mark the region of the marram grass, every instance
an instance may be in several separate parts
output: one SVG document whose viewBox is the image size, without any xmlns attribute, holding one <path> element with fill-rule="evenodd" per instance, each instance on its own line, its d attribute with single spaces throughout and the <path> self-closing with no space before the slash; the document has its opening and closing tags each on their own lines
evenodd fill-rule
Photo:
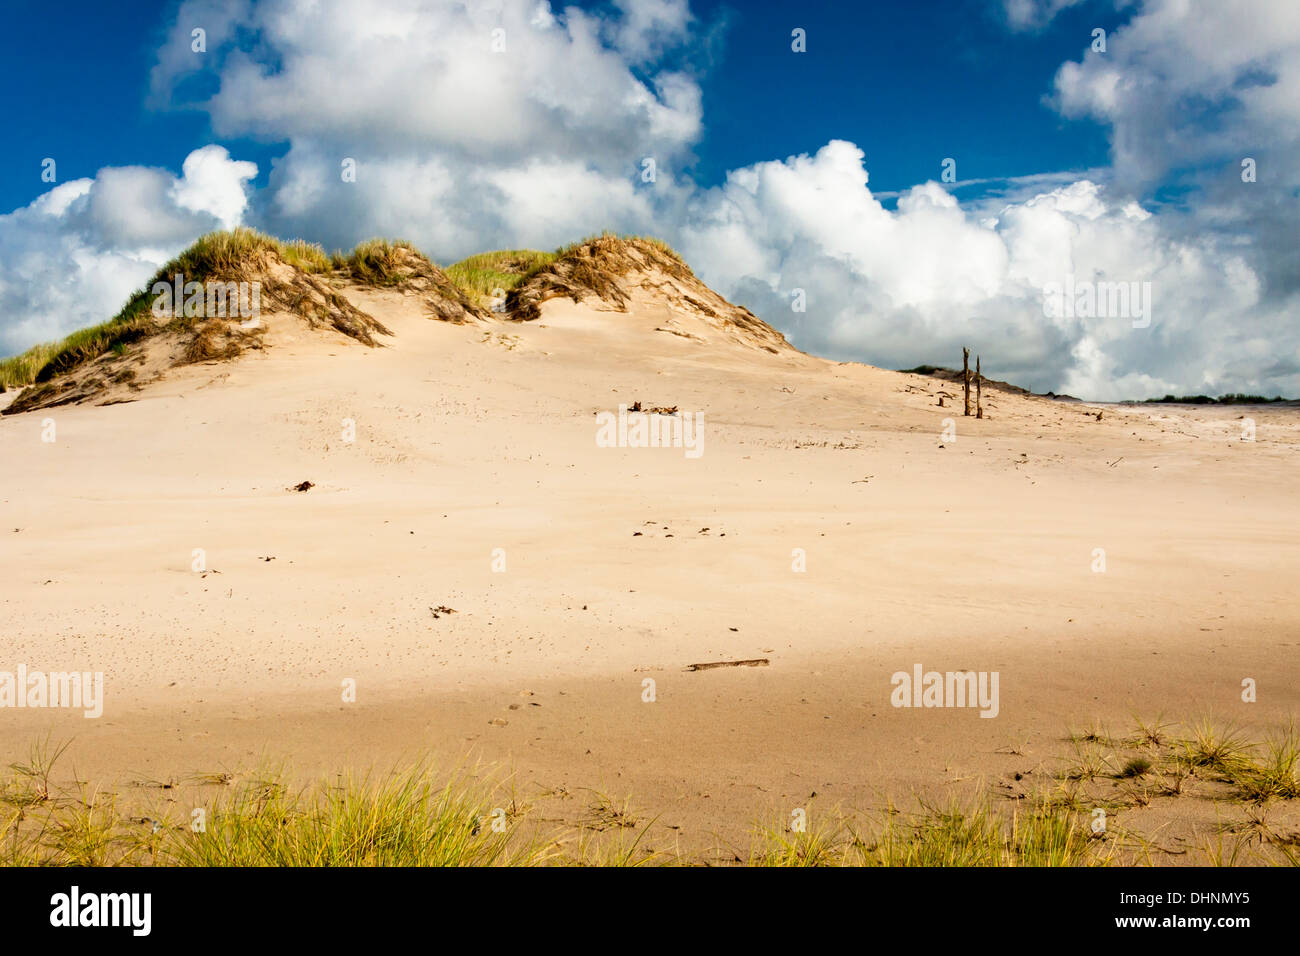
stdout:
<svg viewBox="0 0 1300 956">
<path fill-rule="evenodd" d="M 181 273 L 187 281 L 228 280 L 238 278 L 265 253 L 273 253 L 285 262 L 311 275 L 340 275 L 372 286 L 394 286 L 409 275 L 412 258 L 401 253 L 405 250 L 427 260 L 410 242 L 377 238 L 359 243 L 351 252 L 327 254 L 321 246 L 299 239 L 281 240 L 246 227 L 206 234 L 156 272 L 146 285 L 134 293 L 116 315 L 102 323 L 75 331 L 59 341 L 39 344 L 16 356 L 0 359 L 0 387 L 13 388 L 43 382 L 155 333 L 159 326 L 151 312 L 153 284 Z M 486 309 L 521 282 L 533 277 L 560 258 L 571 255 L 593 241 L 611 238 L 635 239 L 647 243 L 680 263 L 680 257 L 666 244 L 654 238 L 604 233 L 590 236 L 550 252 L 523 249 L 483 252 L 463 260 L 445 270 L 455 287 L 472 303 Z"/>
<path fill-rule="evenodd" d="M 6 388 L 24 386 L 44 381 L 153 334 L 160 326 L 150 310 L 155 297 L 150 292 L 156 282 L 169 282 L 179 273 L 186 281 L 231 280 L 243 274 L 263 253 L 274 253 L 291 265 L 311 274 L 327 273 L 333 268 L 331 258 L 317 245 L 300 240 L 282 241 L 243 226 L 234 230 L 209 233 L 201 237 L 182 253 L 160 268 L 144 286 L 135 292 L 117 314 L 105 322 L 75 331 L 59 341 L 40 344 L 18 355 L 0 360 L 0 381 Z"/>
<path fill-rule="evenodd" d="M 808 808 L 796 828 L 787 817 L 779 826 L 755 825 L 747 847 L 703 854 L 680 852 L 676 835 L 625 802 L 597 793 L 571 828 L 529 817 L 531 810 L 511 787 L 461 775 L 440 775 L 424 764 L 380 774 L 342 775 L 303 786 L 291 785 L 283 768 L 246 775 L 210 774 L 192 778 L 202 797 L 164 801 L 160 810 L 76 783 L 58 787 L 55 765 L 66 748 L 40 743 L 0 781 L 0 865 L 113 866 L 630 866 L 659 865 L 1032 867 L 1146 865 L 1165 860 L 1157 837 L 1148 839 L 1126 824 L 1153 800 L 1211 799 L 1218 823 L 1208 835 L 1199 831 L 1184 862 L 1219 865 L 1300 865 L 1300 839 L 1294 831 L 1295 803 L 1300 796 L 1300 740 L 1293 725 L 1258 745 L 1236 730 L 1202 722 L 1181 733 L 1164 724 L 1147 724 L 1125 738 L 1092 732 L 1073 735 L 1076 745 L 1100 749 L 1088 774 L 1077 773 L 1077 757 L 1015 800 L 965 796 L 903 812 L 894 806 L 866 814 Z M 203 809 L 202 827 L 196 827 L 190 802 Z"/>
<path fill-rule="evenodd" d="M 558 257 L 558 253 L 521 249 L 486 252 L 471 256 L 446 268 L 447 275 L 480 307 L 488 308 L 497 303 L 526 276 L 534 273 L 552 262 Z"/>
<path fill-rule="evenodd" d="M 529 865 L 539 859 L 536 846 L 512 844 L 510 828 L 494 828 L 496 813 L 481 788 L 456 781 L 436 784 L 431 775 L 418 768 L 381 779 L 345 778 L 305 791 L 294 792 L 273 776 L 247 784 L 213 808 L 201 833 L 188 826 L 174 832 L 162 850 L 167 863 L 186 866 L 328 866 L 332 867 Z"/>
<path fill-rule="evenodd" d="M 217 791 L 193 809 L 177 810 L 178 800 L 159 812 L 123 811 L 118 795 L 89 792 L 79 786 L 63 793 L 50 786 L 51 766 L 59 753 L 41 745 L 27 763 L 14 766 L 0 794 L 0 865 L 118 866 L 133 865 L 256 867 L 482 866 L 527 866 L 544 862 L 551 850 L 532 838 L 521 836 L 513 819 L 491 801 L 496 789 L 486 783 L 459 778 L 441 779 L 426 767 L 416 766 L 380 776 L 344 776 L 297 788 L 286 783 L 283 771 L 266 770 L 223 788 L 230 775 L 214 775 L 206 782 Z"/>
<path fill-rule="evenodd" d="M 1115 844 L 1091 838 L 1086 816 L 1041 796 L 1024 807 L 1014 806 L 1008 818 L 993 812 L 986 800 L 964 803 L 954 800 L 942 807 L 922 806 L 921 810 L 905 817 L 892 807 L 875 826 L 860 827 L 848 818 L 834 813 L 811 815 L 803 830 L 757 828 L 747 863 L 756 866 L 834 867 L 847 866 L 888 867 L 1044 867 L 1103 866 L 1113 864 L 1117 850 Z"/>
</svg>

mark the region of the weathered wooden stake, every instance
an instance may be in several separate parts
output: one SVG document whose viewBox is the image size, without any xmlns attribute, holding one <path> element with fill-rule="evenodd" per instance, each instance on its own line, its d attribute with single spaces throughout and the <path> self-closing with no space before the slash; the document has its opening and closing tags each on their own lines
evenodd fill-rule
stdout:
<svg viewBox="0 0 1300 956">
<path fill-rule="evenodd" d="M 976 415 L 977 419 L 983 419 L 982 400 L 982 377 L 980 365 L 980 356 L 977 355 L 976 372 L 975 376 L 976 380 Z"/>
<path fill-rule="evenodd" d="M 970 406 L 970 388 L 969 349 L 963 346 L 963 377 L 964 399 L 964 415 L 969 417 L 971 413 Z"/>
</svg>

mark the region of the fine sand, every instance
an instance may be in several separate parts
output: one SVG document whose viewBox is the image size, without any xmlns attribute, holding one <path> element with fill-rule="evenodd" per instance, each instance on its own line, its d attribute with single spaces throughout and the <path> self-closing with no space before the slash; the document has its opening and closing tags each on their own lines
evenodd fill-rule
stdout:
<svg viewBox="0 0 1300 956">
<path fill-rule="evenodd" d="M 1300 711 L 1300 504 L 1295 493 L 1300 411 L 1285 407 L 1095 406 L 985 391 L 986 420 L 962 417 L 959 387 L 933 379 L 760 348 L 637 290 L 628 312 L 552 299 L 534 323 L 430 321 L 414 296 L 352 289 L 346 295 L 394 332 L 377 348 L 270 315 L 265 349 L 233 361 L 179 368 L 122 404 L 55 408 L 0 418 L 0 669 L 103 671 L 104 716 L 52 710 L 0 709 L 0 760 L 13 762 L 38 739 L 69 740 L 65 771 L 106 787 L 167 782 L 284 759 L 305 776 L 432 757 L 512 773 L 517 792 L 545 820 L 578 823 L 603 793 L 657 818 L 657 844 L 740 846 L 755 820 L 782 821 L 798 806 L 866 808 L 957 790 L 1008 795 L 1069 756 L 1068 733 L 1095 721 L 1125 732 L 1132 717 L 1234 722 L 1261 739 Z M 636 402 L 703 414 L 703 450 L 598 447 L 596 414 Z M 999 711 L 891 707 L 891 674 L 924 670 L 998 672 Z M 1221 811 L 1212 801 L 1173 800 L 1146 808 L 1145 826 L 1173 861 Z M 687 671 L 692 663 L 763 658 L 768 666 Z M 1242 679 L 1257 681 L 1257 702 L 1242 702 Z M 1255 422 L 1255 441 L 1242 441 L 1244 415 Z"/>
</svg>

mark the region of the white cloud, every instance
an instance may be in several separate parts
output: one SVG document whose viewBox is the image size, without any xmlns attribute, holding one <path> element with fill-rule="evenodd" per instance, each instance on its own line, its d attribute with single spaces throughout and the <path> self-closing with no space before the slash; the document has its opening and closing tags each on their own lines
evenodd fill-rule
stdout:
<svg viewBox="0 0 1300 956">
<path fill-rule="evenodd" d="M 1247 259 L 1262 286 L 1260 307 L 1233 317 L 1204 355 L 1186 354 L 1189 364 L 1208 368 L 1222 365 L 1243 376 L 1261 341 L 1270 341 L 1277 359 L 1259 362 L 1292 384 L 1298 364 L 1295 306 L 1300 299 L 1300 260 L 1294 253 L 1300 205 L 1300 22 L 1293 0 L 1149 0 L 1108 39 L 1106 54 L 1091 53 L 1062 65 L 1055 76 L 1053 101 L 1065 116 L 1097 120 L 1110 128 L 1113 183 L 1136 195 L 1162 186 L 1179 208 L 1160 212 L 1169 232 L 1179 232 L 1194 242 L 1212 235 L 1217 245 Z M 1245 181 L 1242 165 L 1248 159 L 1255 168 L 1254 182 Z"/>
<path fill-rule="evenodd" d="M 1293 160 L 1300 141 L 1300 20 L 1293 0 L 1151 0 L 1125 25 L 1109 36 L 1105 54 L 1089 50 L 1080 61 L 1063 63 L 1054 79 L 1055 103 L 1067 117 L 1091 117 L 1112 127 L 1112 158 L 1118 180 L 1141 185 L 1159 180 L 1170 171 L 1209 163 L 1226 165 L 1236 172 L 1236 160 L 1262 151 L 1278 158 L 1269 174 L 1300 185 L 1300 165 Z"/>
<path fill-rule="evenodd" d="M 232 162 L 226 149 L 216 145 L 210 145 L 191 152 L 182 163 L 182 177 L 172 185 L 171 197 L 178 207 L 189 211 L 212 214 L 223 229 L 230 229 L 241 222 L 248 203 L 245 182 L 257 176 L 257 165 L 248 161 Z"/>
<path fill-rule="evenodd" d="M 512 243 L 563 240 L 580 231 L 645 224 L 647 203 L 630 188 L 647 156 L 666 172 L 684 162 L 702 130 L 701 92 L 692 76 L 650 66 L 663 51 L 691 43 L 691 15 L 684 0 L 622 0 L 606 19 L 569 7 L 560 14 L 532 0 L 469 5 L 438 0 L 269 0 L 248 10 L 244 29 L 258 37 L 257 44 L 241 43 L 239 31 L 221 30 L 205 56 L 175 56 L 174 45 L 188 43 L 188 32 L 175 31 L 153 77 L 157 94 L 182 104 L 187 90 L 205 91 L 194 105 L 209 112 L 218 135 L 259 137 L 291 144 L 287 155 L 273 165 L 266 226 L 278 232 L 309 232 L 329 246 L 345 246 L 376 232 L 403 234 L 442 259 L 476 252 L 484 240 Z M 228 19 L 211 13 L 210 0 L 192 0 L 181 7 L 177 23 Z M 340 163 L 356 160 L 356 182 L 342 182 Z"/>
<path fill-rule="evenodd" d="M 1083 0 L 1003 0 L 1003 10 L 1009 25 L 1015 30 L 1029 30 L 1044 27 L 1062 11 L 1083 2 Z"/>
<path fill-rule="evenodd" d="M 614 0 L 614 6 L 623 14 L 612 30 L 613 46 L 635 63 L 649 62 L 677 43 L 690 27 L 693 20 L 687 0 Z"/>
<path fill-rule="evenodd" d="M 1266 316 L 1253 312 L 1259 303 L 1260 281 L 1243 257 L 1211 237 L 1195 241 L 1167 234 L 1163 221 L 1129 200 L 1111 201 L 1100 185 L 1085 180 L 1005 205 L 996 216 L 982 223 L 934 182 L 917 186 L 900 198 L 896 212 L 885 209 L 870 193 L 861 151 L 849 143 L 832 142 L 816 154 L 734 170 L 723 187 L 699 197 L 680 242 L 689 260 L 724 292 L 759 304 L 762 313 L 807 349 L 844 358 L 863 357 L 892 368 L 956 360 L 963 344 L 980 350 L 989 374 L 1044 389 L 1069 390 L 1091 398 L 1117 398 L 1226 383 L 1228 364 L 1215 348 L 1229 324 L 1266 329 Z M 1133 317 L 1047 318 L 1043 310 L 1044 286 L 1068 277 L 1087 282 L 1151 282 L 1153 299 L 1151 327 L 1133 328 Z M 805 290 L 807 313 L 792 312 L 794 289 Z M 1294 376 L 1271 384 L 1296 392 L 1300 379 Z"/>
<path fill-rule="evenodd" d="M 211 146 L 192 152 L 183 163 L 184 174 L 179 178 L 164 170 L 141 167 L 108 167 L 94 177 L 57 185 L 28 205 L 0 218 L 0 354 L 10 354 L 109 318 L 161 265 L 204 232 L 238 224 L 247 202 L 243 185 L 257 174 L 256 164 L 231 160 L 225 148 Z"/>
</svg>

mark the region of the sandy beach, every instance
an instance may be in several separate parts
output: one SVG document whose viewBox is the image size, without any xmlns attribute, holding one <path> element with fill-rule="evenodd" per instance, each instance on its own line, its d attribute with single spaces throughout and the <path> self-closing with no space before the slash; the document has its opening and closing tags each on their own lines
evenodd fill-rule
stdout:
<svg viewBox="0 0 1300 956">
<path fill-rule="evenodd" d="M 598 300 L 548 299 L 536 321 L 431 322 L 412 295 L 349 286 L 343 295 L 392 331 L 376 349 L 277 313 L 266 316 L 265 348 L 235 360 L 186 366 L 110 405 L 69 405 L 0 417 L 0 613 L 6 631 L 4 669 L 102 671 L 104 713 L 12 708 L 0 726 L 0 760 L 17 761 L 40 737 L 71 741 L 64 763 L 76 779 L 118 788 L 171 782 L 178 801 L 195 775 L 284 760 L 305 776 L 427 758 L 507 775 L 540 817 L 574 825 L 603 793 L 658 817 L 654 839 L 701 851 L 741 844 L 756 819 L 785 819 L 796 806 L 871 808 L 954 792 L 1014 796 L 1070 756 L 1069 734 L 1094 723 L 1125 733 L 1134 718 L 1232 723 L 1259 737 L 1282 728 L 1300 706 L 1300 533 L 1292 478 L 1300 445 L 1300 415 L 1290 406 L 1095 405 L 985 390 L 983 420 L 962 416 L 960 385 L 757 346 L 639 289 L 625 312 Z M 700 450 L 599 446 L 596 416 L 638 403 L 699 415 Z M 891 676 L 915 669 L 998 674 L 996 714 L 969 707 L 893 707 Z M 1221 812 L 1213 800 L 1168 800 L 1133 811 L 1132 822 L 1177 858 Z M 764 659 L 766 665 L 688 670 L 691 664 Z M 1246 678 L 1257 682 L 1257 700 L 1242 701 Z"/>
</svg>

